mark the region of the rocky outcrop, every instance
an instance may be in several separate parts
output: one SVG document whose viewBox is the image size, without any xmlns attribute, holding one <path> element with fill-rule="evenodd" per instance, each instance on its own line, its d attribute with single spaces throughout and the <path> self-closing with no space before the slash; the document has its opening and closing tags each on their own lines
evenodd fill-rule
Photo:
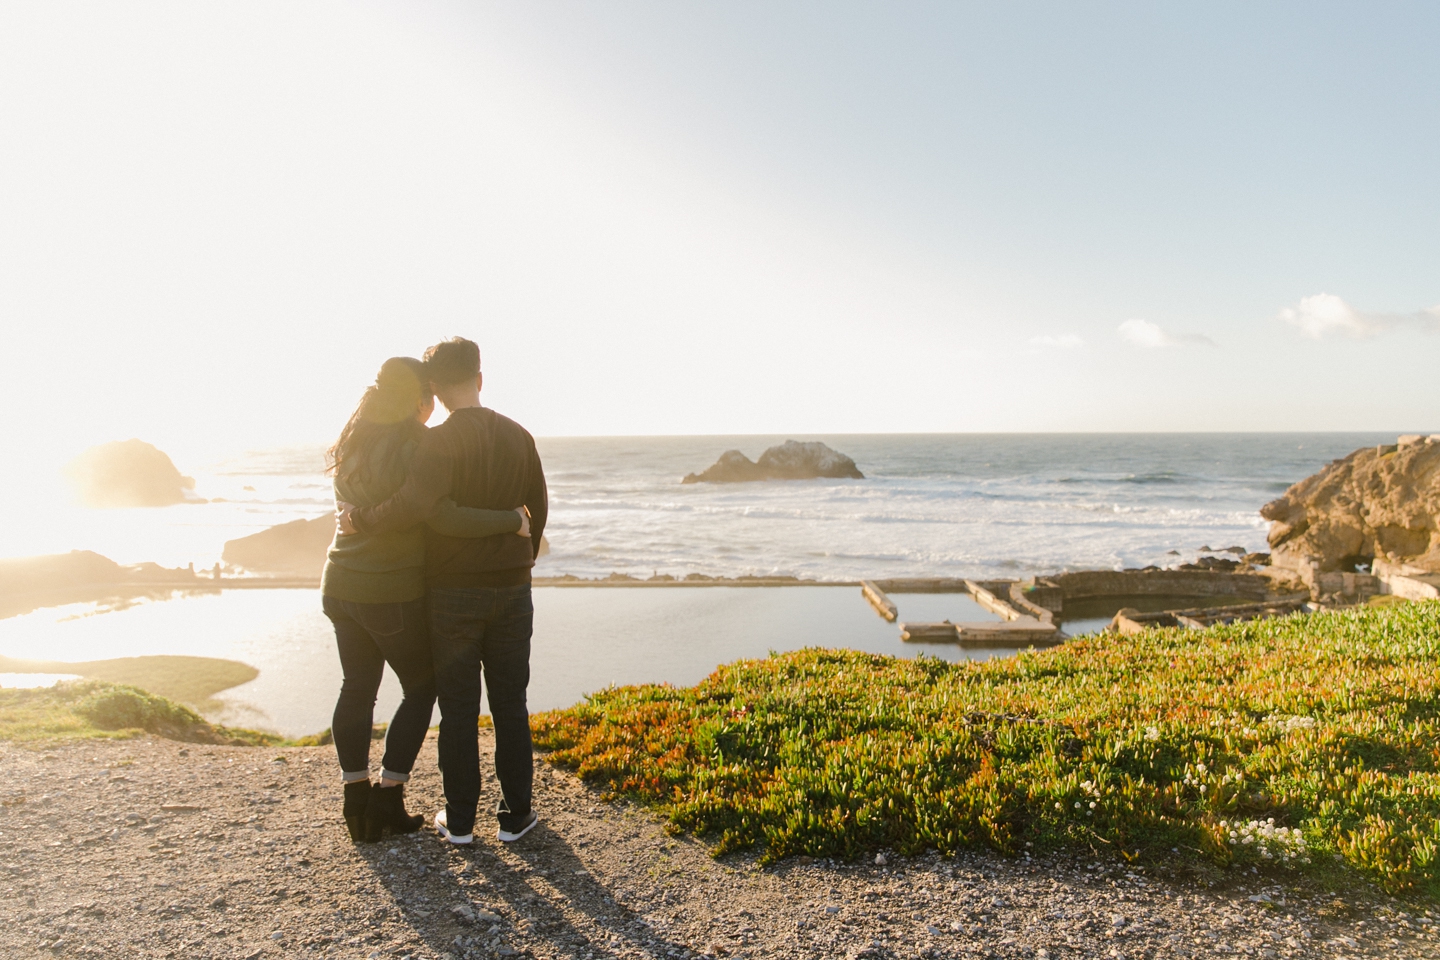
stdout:
<svg viewBox="0 0 1440 960">
<path fill-rule="evenodd" d="M 125 578 L 125 569 L 114 561 L 91 551 L 76 550 L 63 554 L 0 560 L 0 596 L 34 591 L 60 589 L 83 585 L 118 583 Z"/>
<path fill-rule="evenodd" d="M 1289 488 L 1282 497 L 1265 505 L 1260 514 L 1272 523 L 1268 538 L 1272 551 L 1272 565 L 1277 571 L 1292 570 L 1307 584 L 1323 573 L 1354 572 L 1358 563 L 1388 568 L 1440 572 L 1440 436 L 1402 436 L 1397 444 L 1360 449 Z"/>
<path fill-rule="evenodd" d="M 688 484 L 701 482 L 728 483 L 767 480 L 832 478 L 865 479 L 853 459 L 819 442 L 801 443 L 792 440 L 766 450 L 757 461 L 752 461 L 739 450 L 726 451 L 713 466 L 698 474 L 689 474 L 681 481 Z"/>
<path fill-rule="evenodd" d="M 336 530 L 334 514 L 328 514 L 314 519 L 293 521 L 272 527 L 258 533 L 226 542 L 221 553 L 224 562 L 247 572 L 292 577 L 319 578 Z M 544 556 L 549 553 L 548 541 L 542 536 L 539 555 Z"/>
<path fill-rule="evenodd" d="M 687 474 L 681 482 L 686 484 L 704 482 L 728 483 L 754 481 L 769 479 L 762 473 L 758 465 L 739 450 L 730 450 L 723 453 L 715 464 L 698 474 L 694 473 Z"/>
<path fill-rule="evenodd" d="M 45 606 L 91 601 L 109 597 L 146 593 L 152 588 L 184 587 L 201 582 L 191 569 L 168 569 L 153 563 L 122 565 L 94 552 L 77 550 L 66 554 L 0 559 L 0 618 L 20 615 Z"/>
<path fill-rule="evenodd" d="M 70 553 L 0 560 L 0 597 L 26 593 L 90 586 L 164 584 L 182 583 L 195 578 L 192 570 L 168 569 L 152 563 L 125 566 L 92 551 L 75 550 Z"/>
<path fill-rule="evenodd" d="M 180 474 L 168 455 L 147 442 L 132 439 L 108 443 L 88 449 L 66 466 L 65 471 L 80 502 L 87 506 L 105 508 L 150 507 L 181 503 L 187 500 L 186 492 L 194 488 L 195 480 Z"/>
<path fill-rule="evenodd" d="M 319 578 L 336 529 L 334 514 L 329 514 L 313 519 L 291 521 L 245 537 L 225 542 L 221 558 L 227 563 L 250 572 Z"/>
</svg>

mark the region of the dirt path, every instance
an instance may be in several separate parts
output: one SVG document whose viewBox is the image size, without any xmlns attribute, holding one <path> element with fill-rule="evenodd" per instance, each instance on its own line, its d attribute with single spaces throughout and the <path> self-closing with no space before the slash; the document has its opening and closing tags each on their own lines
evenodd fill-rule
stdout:
<svg viewBox="0 0 1440 960">
<path fill-rule="evenodd" d="M 1261 957 L 1432 957 L 1440 955 L 1436 921 L 1380 897 L 1347 905 L 1270 886 L 1210 892 L 1084 861 L 1017 861 L 981 854 L 953 859 L 926 857 L 852 866 L 792 862 L 764 871 L 743 859 L 712 860 L 702 845 L 671 837 L 643 811 L 605 803 L 570 776 L 538 764 L 537 793 L 542 826 L 512 847 L 488 838 L 469 851 L 448 849 L 431 832 L 357 848 L 340 823 L 337 767 L 331 749 L 218 748 L 151 739 L 118 743 L 73 743 L 32 748 L 0 743 L 0 955 L 9 958 L 65 956 L 271 958 L 676 957 L 706 954 L 753 957 L 1185 957 L 1240 954 Z M 412 808 L 432 814 L 441 800 L 432 739 L 427 745 L 412 786 Z"/>
</svg>

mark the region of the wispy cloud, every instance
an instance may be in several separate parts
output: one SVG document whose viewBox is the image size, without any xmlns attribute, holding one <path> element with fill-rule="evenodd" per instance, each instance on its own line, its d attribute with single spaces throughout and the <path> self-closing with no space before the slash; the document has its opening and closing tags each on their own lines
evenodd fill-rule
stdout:
<svg viewBox="0 0 1440 960">
<path fill-rule="evenodd" d="M 1279 313 L 1278 318 L 1300 330 L 1306 336 L 1318 339 L 1331 334 L 1339 334 L 1355 338 L 1372 337 L 1398 326 L 1416 326 L 1433 331 L 1440 331 L 1440 306 L 1407 314 L 1367 313 L 1358 310 L 1338 296 L 1326 292 L 1302 298 L 1296 306 L 1284 308 Z"/>
<path fill-rule="evenodd" d="M 1030 338 L 1030 344 L 1038 347 L 1054 349 L 1073 349 L 1084 345 L 1084 339 L 1075 334 L 1065 334 L 1061 335 L 1041 335 Z"/>
<path fill-rule="evenodd" d="M 1117 331 L 1123 339 L 1137 346 L 1148 348 L 1161 348 L 1181 346 L 1218 346 L 1213 340 L 1201 334 L 1171 334 L 1152 322 L 1138 318 L 1125 321 L 1118 326 Z"/>
</svg>

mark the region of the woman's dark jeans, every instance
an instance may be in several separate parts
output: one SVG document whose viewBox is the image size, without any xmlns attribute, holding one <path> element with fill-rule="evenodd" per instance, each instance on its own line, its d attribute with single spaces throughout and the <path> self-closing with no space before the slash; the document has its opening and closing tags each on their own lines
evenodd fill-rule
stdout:
<svg viewBox="0 0 1440 960">
<path fill-rule="evenodd" d="M 496 814 L 503 829 L 521 829 L 532 802 L 532 748 L 527 702 L 533 611 L 530 584 L 499 588 L 431 588 L 429 596 L 432 640 L 441 715 L 438 750 L 446 798 L 448 830 L 458 835 L 472 833 L 481 787 L 478 755 L 477 730 L 483 675 L 495 732 L 495 768 L 503 796 Z"/>
<path fill-rule="evenodd" d="M 404 781 L 408 777 L 428 730 L 436 695 L 425 599 L 399 603 L 357 603 L 324 596 L 322 609 L 334 626 L 344 678 L 332 721 L 332 734 L 342 771 L 347 780 L 368 776 L 370 747 L 374 707 L 385 664 L 389 663 L 401 685 L 404 695 L 388 729 L 382 773 Z"/>
</svg>

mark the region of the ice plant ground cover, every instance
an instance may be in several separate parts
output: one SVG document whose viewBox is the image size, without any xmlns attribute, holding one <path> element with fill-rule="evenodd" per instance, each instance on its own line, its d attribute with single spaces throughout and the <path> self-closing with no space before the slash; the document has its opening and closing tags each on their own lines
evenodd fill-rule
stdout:
<svg viewBox="0 0 1440 960">
<path fill-rule="evenodd" d="M 723 666 L 696 687 L 643 686 L 608 689 L 573 707 L 533 717 L 537 743 L 554 762 L 623 796 L 655 806 L 678 828 L 715 840 L 717 853 L 753 848 L 768 862 L 799 854 L 853 858 L 884 847 L 909 852 L 986 846 L 1006 852 L 1082 848 L 1149 862 L 1182 858 L 1333 876 L 1361 874 L 1394 892 L 1436 896 L 1440 886 L 1440 601 L 1278 619 L 1199 631 L 1158 630 L 1131 637 L 1099 635 L 1010 659 L 954 664 L 815 649 Z"/>
</svg>

